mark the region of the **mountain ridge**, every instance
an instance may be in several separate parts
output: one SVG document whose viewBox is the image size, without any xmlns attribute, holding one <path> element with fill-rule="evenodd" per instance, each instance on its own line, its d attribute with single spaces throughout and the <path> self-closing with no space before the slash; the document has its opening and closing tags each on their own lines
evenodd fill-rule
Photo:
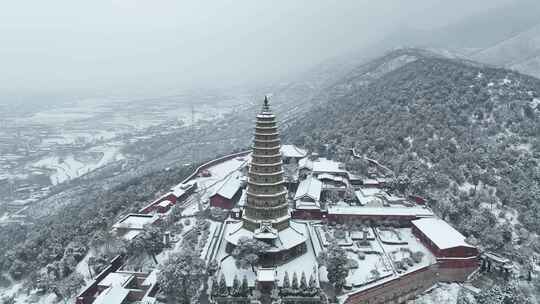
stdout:
<svg viewBox="0 0 540 304">
<path fill-rule="evenodd" d="M 540 217 L 540 186 L 540 115 L 539 102 L 540 80 L 514 71 L 437 56 L 420 56 L 415 60 L 407 63 L 364 86 L 349 86 L 355 79 L 343 78 L 340 87 L 355 87 L 345 94 L 337 95 L 311 110 L 303 119 L 298 120 L 286 138 L 323 155 L 349 161 L 349 149 L 354 147 L 359 154 L 380 160 L 394 170 L 398 179 L 404 181 L 402 191 L 425 196 L 440 216 L 450 221 L 468 236 L 480 239 L 486 249 L 511 253 L 525 247 L 540 251 L 540 243 L 536 234 L 540 233 L 540 226 L 536 218 Z M 501 238 L 504 231 L 516 236 L 523 227 L 534 236 L 521 246 L 511 242 L 512 238 Z M 487 206 L 491 204 L 504 216 L 497 218 Z M 516 211 L 520 214 L 511 225 L 508 217 Z"/>
</svg>

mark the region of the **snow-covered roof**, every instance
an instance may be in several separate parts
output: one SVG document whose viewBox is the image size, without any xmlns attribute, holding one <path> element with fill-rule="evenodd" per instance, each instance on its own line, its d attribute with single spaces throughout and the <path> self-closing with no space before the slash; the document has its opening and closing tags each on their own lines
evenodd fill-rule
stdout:
<svg viewBox="0 0 540 304">
<path fill-rule="evenodd" d="M 241 182 L 238 178 L 231 177 L 226 180 L 216 192 L 215 194 L 217 194 L 227 199 L 232 199 L 233 197 L 238 191 L 241 187 Z"/>
<path fill-rule="evenodd" d="M 385 196 L 387 194 L 378 188 L 369 188 L 363 187 L 354 192 L 357 199 L 362 206 L 369 204 L 372 202 L 374 202 L 382 204 L 381 196 Z"/>
<path fill-rule="evenodd" d="M 105 278 L 98 283 L 98 286 L 122 286 L 134 275 L 127 273 L 123 273 L 113 272 L 108 274 Z"/>
<path fill-rule="evenodd" d="M 239 207 L 245 207 L 247 203 L 247 191 L 243 190 L 239 201 L 238 204 Z"/>
<path fill-rule="evenodd" d="M 341 164 L 341 163 L 331 160 L 324 158 L 318 158 L 317 160 L 313 162 L 312 172 L 317 173 L 342 173 L 346 172 L 346 171 L 340 168 Z"/>
<path fill-rule="evenodd" d="M 307 155 L 307 151 L 298 147 L 294 145 L 282 145 L 281 150 L 283 157 L 298 158 L 302 158 L 306 156 Z"/>
<path fill-rule="evenodd" d="M 359 203 L 363 206 L 367 205 L 371 203 L 378 203 L 382 204 L 382 200 L 378 197 L 374 196 L 368 196 L 364 195 L 361 191 L 355 191 L 355 195 Z"/>
<path fill-rule="evenodd" d="M 363 181 L 362 181 L 364 185 L 378 185 L 381 183 L 376 179 L 363 179 Z"/>
<path fill-rule="evenodd" d="M 122 287 L 114 286 L 115 287 L 110 287 L 105 290 L 101 293 L 99 295 L 94 301 L 93 303 L 96 304 L 121 304 L 125 300 L 129 293 L 129 290 Z"/>
<path fill-rule="evenodd" d="M 320 210 L 320 203 L 317 201 L 313 202 L 311 201 L 297 200 L 295 203 L 295 209 L 300 210 Z"/>
<path fill-rule="evenodd" d="M 445 221 L 438 218 L 433 217 L 431 218 L 425 218 L 412 221 L 412 224 L 416 227 L 427 237 L 440 249 L 445 249 L 462 246 L 467 247 L 475 247 L 470 245 L 465 242 L 465 237 L 458 231 L 450 225 Z"/>
<path fill-rule="evenodd" d="M 171 188 L 171 190 L 173 194 L 175 197 L 179 197 L 181 196 L 188 190 L 196 184 L 196 181 L 190 181 L 188 182 L 179 184 Z"/>
<path fill-rule="evenodd" d="M 311 176 L 309 176 L 299 184 L 298 188 L 295 195 L 294 199 L 297 200 L 307 196 L 309 197 L 315 201 L 319 201 L 322 188 L 322 182 L 315 178 Z"/>
<path fill-rule="evenodd" d="M 362 180 L 362 176 L 355 174 L 349 172 L 348 175 L 348 177 L 350 181 L 355 180 L 355 181 Z"/>
<path fill-rule="evenodd" d="M 278 231 L 269 224 L 262 224 L 260 228 L 255 229 L 254 233 L 254 237 L 258 239 L 274 239 L 278 237 Z"/>
<path fill-rule="evenodd" d="M 128 230 L 124 235 L 123 233 L 122 238 L 129 241 L 133 239 L 139 235 L 142 231 L 143 230 Z"/>
<path fill-rule="evenodd" d="M 307 237 L 306 229 L 304 224 L 298 223 L 291 221 L 289 227 L 283 230 L 278 231 L 278 235 L 273 243 L 273 247 L 268 251 L 278 251 L 292 248 L 306 241 Z M 242 222 L 238 222 L 229 224 L 225 233 L 225 237 L 228 242 L 236 245 L 241 238 L 244 237 L 253 238 L 255 233 L 242 227 Z"/>
<path fill-rule="evenodd" d="M 159 219 L 158 215 L 135 214 L 129 214 L 117 223 L 113 225 L 113 228 L 120 229 L 129 229 L 142 230 L 145 225 L 152 224 Z"/>
<path fill-rule="evenodd" d="M 274 282 L 276 279 L 276 272 L 274 268 L 261 268 L 257 270 L 257 281 L 260 282 Z"/>
<path fill-rule="evenodd" d="M 312 170 L 313 166 L 313 163 L 311 159 L 308 158 L 310 157 L 306 157 L 304 158 L 303 158 L 298 161 L 298 165 L 299 169 L 305 168 L 311 170 Z"/>
<path fill-rule="evenodd" d="M 393 179 L 388 177 L 382 177 L 375 179 L 380 183 L 388 183 L 392 182 Z"/>
<path fill-rule="evenodd" d="M 171 201 L 167 200 L 165 200 L 161 202 L 157 205 L 164 208 L 171 206 L 169 205 L 172 205 Z"/>
<path fill-rule="evenodd" d="M 142 286 L 149 286 L 153 285 L 157 283 L 157 270 L 154 270 L 149 273 L 149 274 L 145 279 L 141 285 Z"/>
<path fill-rule="evenodd" d="M 376 215 L 385 216 L 408 216 L 425 217 L 429 217 L 433 216 L 433 212 L 427 208 L 415 207 L 369 207 L 347 206 L 328 206 L 328 214 L 345 215 L 361 215 L 372 216 Z"/>
<path fill-rule="evenodd" d="M 336 182 L 340 182 L 346 184 L 347 184 L 347 179 L 342 176 L 336 176 L 329 173 L 320 173 L 322 174 L 318 174 L 317 178 L 320 180 L 328 179 Z"/>
<path fill-rule="evenodd" d="M 384 194 L 384 190 L 383 192 L 380 188 L 364 187 L 360 187 L 357 192 L 361 192 L 364 196 L 374 196 L 382 194 Z"/>
</svg>

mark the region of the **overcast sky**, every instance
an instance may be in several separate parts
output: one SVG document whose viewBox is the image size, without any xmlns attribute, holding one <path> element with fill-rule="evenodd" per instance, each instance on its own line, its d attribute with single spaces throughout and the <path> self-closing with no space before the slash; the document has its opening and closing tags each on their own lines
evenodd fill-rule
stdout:
<svg viewBox="0 0 540 304">
<path fill-rule="evenodd" d="M 307 0 L 268 1 L 250 0 L 211 1 L 153 0 L 18 0 L 14 1 L 0 0 L 0 92 L 82 91 L 149 92 L 158 94 L 162 91 L 181 90 L 192 87 L 218 87 L 274 81 L 292 74 L 324 60 L 369 44 L 402 27 L 425 29 L 445 25 L 465 16 L 509 1 L 501 0 L 411 0 L 341 0 L 337 1 Z"/>
</svg>

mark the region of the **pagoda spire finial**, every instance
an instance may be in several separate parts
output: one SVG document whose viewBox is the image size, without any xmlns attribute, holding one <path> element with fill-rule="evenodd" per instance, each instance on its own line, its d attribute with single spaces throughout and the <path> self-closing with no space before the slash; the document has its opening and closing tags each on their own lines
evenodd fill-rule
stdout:
<svg viewBox="0 0 540 304">
<path fill-rule="evenodd" d="M 267 97 L 265 94 L 265 97 L 263 107 L 263 111 L 270 111 L 269 104 L 269 102 Z"/>
</svg>

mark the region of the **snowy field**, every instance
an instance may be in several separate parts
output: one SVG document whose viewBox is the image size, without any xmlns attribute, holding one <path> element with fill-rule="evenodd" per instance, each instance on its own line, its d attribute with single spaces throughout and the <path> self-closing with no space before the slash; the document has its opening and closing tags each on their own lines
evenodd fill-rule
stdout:
<svg viewBox="0 0 540 304">
<path fill-rule="evenodd" d="M 31 168 L 36 168 L 50 170 L 53 172 L 50 176 L 51 183 L 54 185 L 77 178 L 96 169 L 100 168 L 112 162 L 124 159 L 124 157 L 120 151 L 120 147 L 117 145 L 103 145 L 91 149 L 87 151 L 93 155 L 102 155 L 97 159 L 93 159 L 90 157 L 84 157 L 84 160 L 82 154 L 76 155 L 71 154 L 63 158 L 56 156 L 51 156 L 40 160 L 30 165 Z"/>
</svg>

